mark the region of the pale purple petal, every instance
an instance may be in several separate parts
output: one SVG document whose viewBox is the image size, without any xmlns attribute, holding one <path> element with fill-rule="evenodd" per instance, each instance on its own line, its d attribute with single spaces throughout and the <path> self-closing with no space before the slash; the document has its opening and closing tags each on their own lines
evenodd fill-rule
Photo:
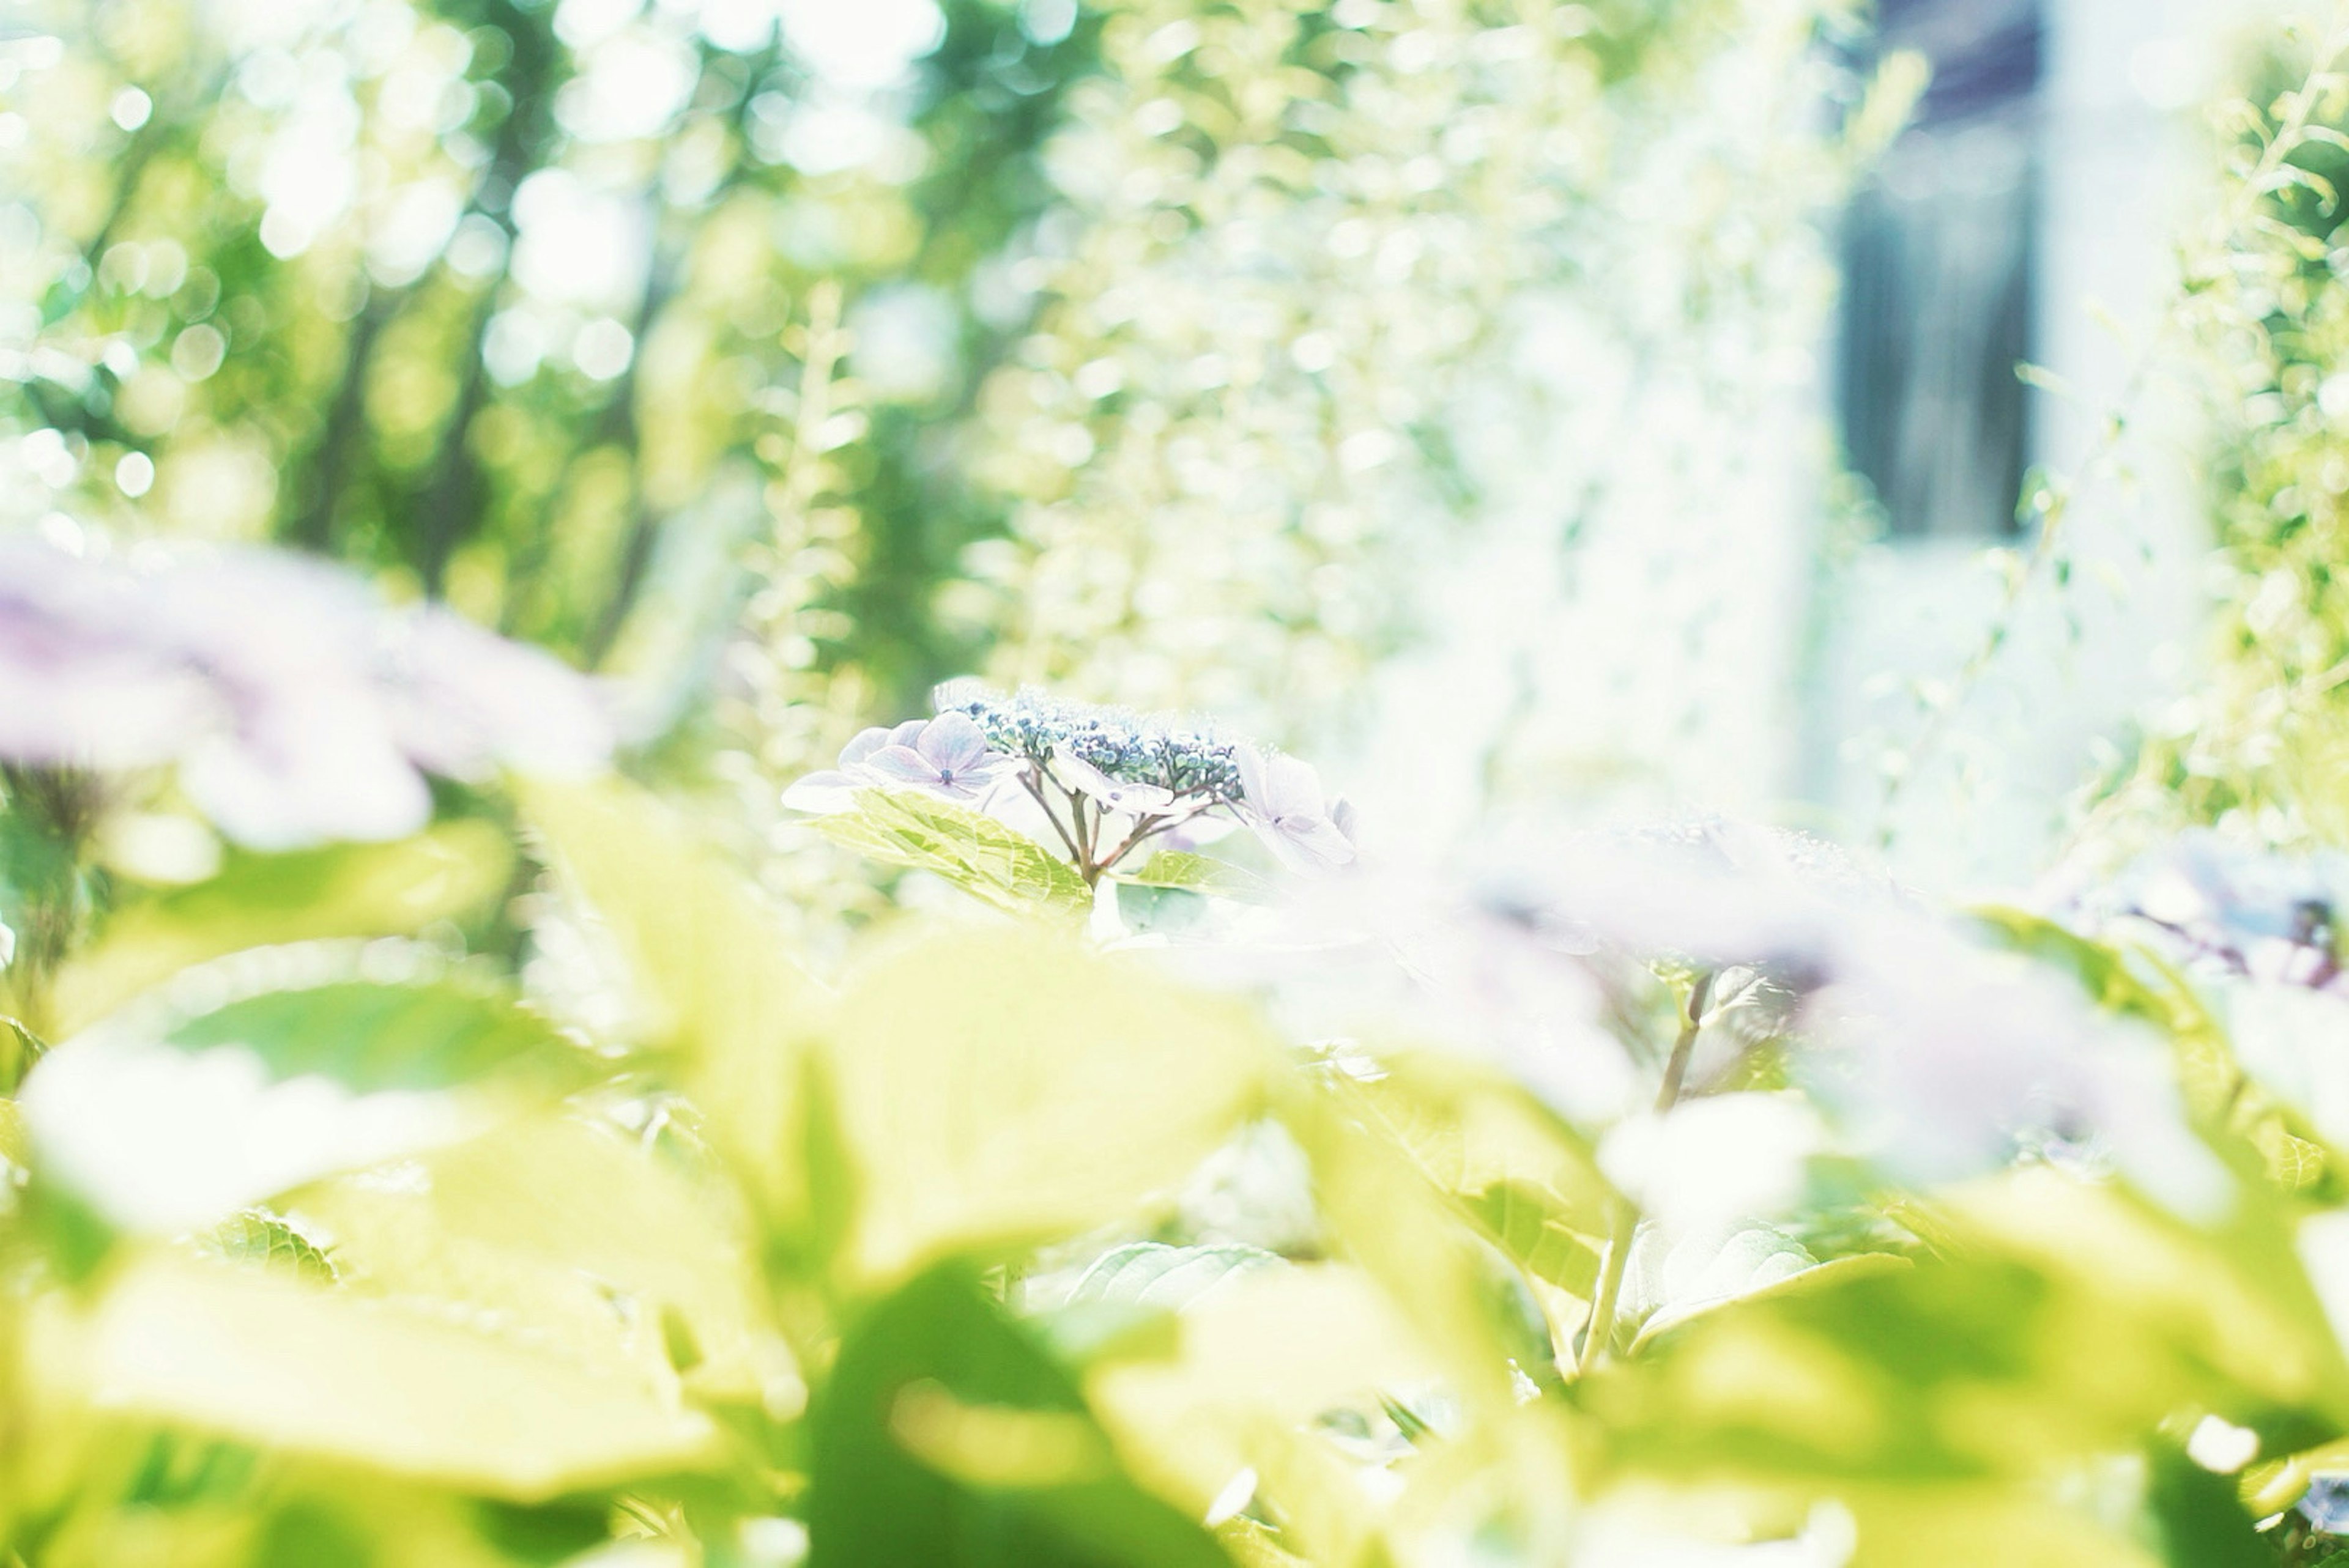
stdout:
<svg viewBox="0 0 2349 1568">
<path fill-rule="evenodd" d="M 1067 786 L 1080 793 L 1100 799 L 1105 799 L 1119 789 L 1119 784 L 1100 769 L 1085 760 L 1067 745 L 1055 747 L 1051 759 L 1052 770 Z"/>
<path fill-rule="evenodd" d="M 1266 813 L 1268 792 L 1263 758 L 1254 748 L 1243 746 L 1235 749 L 1234 761 L 1241 779 L 1243 801 L 1255 811 Z"/>
<path fill-rule="evenodd" d="M 967 715 L 947 712 L 930 721 L 923 731 L 916 749 L 943 775 L 958 775 L 973 768 L 988 753 L 985 734 Z"/>
<path fill-rule="evenodd" d="M 1354 860 L 1354 848 L 1330 820 L 1323 818 L 1289 818 L 1277 823 L 1252 818 L 1250 824 L 1259 838 L 1284 864 L 1295 871 L 1309 873 L 1324 872 Z"/>
<path fill-rule="evenodd" d="M 843 769 L 853 768 L 865 761 L 880 749 L 895 742 L 896 735 L 891 730 L 878 726 L 863 729 L 843 748 L 838 758 L 838 765 Z"/>
<path fill-rule="evenodd" d="M 173 645 L 156 636 L 123 573 L 94 566 L 29 535 L 0 539 L 0 755 L 21 761 L 121 767 L 163 761 L 224 716 L 210 686 Z"/>
<path fill-rule="evenodd" d="M 863 765 L 877 776 L 889 781 L 922 787 L 935 787 L 939 781 L 939 769 L 918 752 L 907 747 L 892 744 L 871 755 Z"/>
<path fill-rule="evenodd" d="M 1294 816 L 1319 819 L 1324 816 L 1324 798 L 1317 774 L 1310 765 L 1294 757 L 1277 756 L 1269 759 L 1266 769 L 1267 799 L 1262 807 L 1268 815 L 1281 818 Z"/>
<path fill-rule="evenodd" d="M 1071 788 L 1112 809 L 1138 816 L 1167 810 L 1174 800 L 1172 791 L 1147 783 L 1132 783 L 1115 779 L 1086 761 L 1064 745 L 1054 751 L 1053 768 Z"/>
</svg>

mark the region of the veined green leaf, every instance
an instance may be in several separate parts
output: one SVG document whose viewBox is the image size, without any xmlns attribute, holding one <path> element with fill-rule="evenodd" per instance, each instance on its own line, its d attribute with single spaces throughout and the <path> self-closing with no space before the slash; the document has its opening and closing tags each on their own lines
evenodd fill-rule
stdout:
<svg viewBox="0 0 2349 1568">
<path fill-rule="evenodd" d="M 311 1284 L 334 1284 L 338 1274 L 329 1253 L 280 1215 L 257 1208 L 242 1210 L 197 1240 L 198 1251 L 230 1261 L 247 1264 Z"/>
<path fill-rule="evenodd" d="M 1134 871 L 1113 872 L 1120 880 L 1148 887 L 1187 890 L 1235 898 L 1250 899 L 1268 896 L 1272 890 L 1263 879 L 1231 862 L 1187 851 L 1162 851 L 1152 855 Z"/>
<path fill-rule="evenodd" d="M 1185 1247 L 1153 1243 L 1137 1243 L 1116 1248 L 1094 1261 L 1071 1291 L 1070 1304 L 1102 1302 L 1133 1304 L 1178 1312 L 1220 1287 L 1257 1269 L 1283 1264 L 1278 1254 L 1240 1243 Z"/>
<path fill-rule="evenodd" d="M 814 825 L 826 837 L 878 861 L 935 873 L 988 902 L 1016 913 L 1030 913 L 1040 909 L 1081 910 L 1090 905 L 1091 892 L 1077 870 L 1012 828 L 974 811 L 914 791 L 874 789 L 858 791 L 856 810 L 819 819 Z"/>
</svg>

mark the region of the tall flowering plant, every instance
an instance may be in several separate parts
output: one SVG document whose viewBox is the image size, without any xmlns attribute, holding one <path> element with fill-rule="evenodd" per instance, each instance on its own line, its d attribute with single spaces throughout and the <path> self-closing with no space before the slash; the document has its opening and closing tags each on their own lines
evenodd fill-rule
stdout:
<svg viewBox="0 0 2349 1568">
<path fill-rule="evenodd" d="M 967 819 L 996 822 L 1025 839 L 1021 858 L 1048 857 L 1047 885 L 1095 890 L 1105 879 L 1183 884 L 1211 873 L 1181 848 L 1243 825 L 1279 864 L 1306 875 L 1332 871 L 1355 860 L 1351 810 L 1343 799 L 1327 799 L 1309 764 L 1173 722 L 1062 701 L 1029 690 L 1011 697 L 950 686 L 940 691 L 936 717 L 863 731 L 844 748 L 834 769 L 807 776 L 784 792 L 784 804 L 833 819 L 827 830 L 907 865 L 932 866 L 938 856 L 892 837 L 891 823 L 919 815 L 1000 843 L 1004 836 Z"/>
</svg>

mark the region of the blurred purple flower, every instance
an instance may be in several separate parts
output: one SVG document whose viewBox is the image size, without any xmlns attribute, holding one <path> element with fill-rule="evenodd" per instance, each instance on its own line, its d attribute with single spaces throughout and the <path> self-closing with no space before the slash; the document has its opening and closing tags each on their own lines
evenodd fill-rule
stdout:
<svg viewBox="0 0 2349 1568">
<path fill-rule="evenodd" d="M 2336 915 L 2349 875 L 2338 855 L 2292 857 L 2236 847 L 2209 830 L 2196 830 L 2137 860 L 2111 883 L 2064 901 L 2066 922 L 2096 930 L 2131 920 L 2156 929 L 2157 942 L 2194 970 L 2349 993 L 2349 982 L 2336 951 Z"/>
<path fill-rule="evenodd" d="M 432 806 L 423 770 L 477 779 L 505 765 L 533 771 L 584 772 L 604 765 L 615 738 L 593 686 L 547 655 L 498 638 L 437 607 L 389 611 L 360 581 L 313 562 L 253 551 L 183 555 L 141 570 L 86 561 L 33 539 L 0 542 L 0 753 L 32 763 L 114 768 L 178 761 L 181 788 L 230 837 L 256 849 L 289 849 L 328 840 L 394 838 L 424 826 Z"/>
<path fill-rule="evenodd" d="M 1580 837 L 1549 856 L 1520 855 L 1506 903 L 1518 920 L 1577 932 L 1638 956 L 1663 955 L 1718 971 L 1748 965 L 1773 978 L 1800 1043 L 1789 1057 L 1796 1076 L 1836 1116 L 1849 1148 L 1905 1180 L 1937 1183 L 1989 1170 L 2029 1148 L 2085 1143 L 2181 1212 L 2206 1212 L 2224 1195 L 2225 1178 L 2214 1157 L 2189 1132 L 2161 1043 L 2100 1013 L 2071 985 L 2013 954 L 1983 949 L 1833 848 L 1797 835 L 1718 822 L 1681 830 Z"/>
<path fill-rule="evenodd" d="M 1343 801 L 1326 805 L 1317 773 L 1307 762 L 1279 754 L 1268 758 L 1244 747 L 1235 755 L 1242 786 L 1244 818 L 1257 836 L 1285 865 L 1300 872 L 1321 872 L 1352 861 L 1356 848 L 1337 819 L 1352 815 Z"/>
<path fill-rule="evenodd" d="M 35 764 L 125 767 L 165 761 L 222 716 L 218 696 L 176 650 L 151 638 L 131 582 L 123 574 L 98 568 L 31 535 L 0 536 L 0 757 Z"/>
</svg>

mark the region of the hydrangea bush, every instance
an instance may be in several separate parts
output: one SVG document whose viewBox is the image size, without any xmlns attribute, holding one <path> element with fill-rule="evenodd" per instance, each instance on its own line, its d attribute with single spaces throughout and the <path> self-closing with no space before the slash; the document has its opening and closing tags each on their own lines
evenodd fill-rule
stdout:
<svg viewBox="0 0 2349 1568">
<path fill-rule="evenodd" d="M 1866 1564 L 2318 1563 L 2333 1551 L 2349 1465 L 2349 1082 L 2338 1066 L 2341 867 L 2190 839 L 2034 907 L 1940 911 L 1825 844 L 1721 820 L 1496 846 L 1461 870 L 1395 864 L 1308 764 L 1199 723 L 950 686 L 932 716 L 868 731 L 786 797 L 804 823 L 888 867 L 903 910 L 822 975 L 799 959 L 786 922 L 663 804 L 610 774 L 604 699 L 546 659 L 267 556 L 109 561 L 22 542 L 0 619 L 6 895 L 0 1254 L 0 1537 L 22 1564 Z M 165 609 L 189 585 L 255 583 L 310 644 L 212 642 Z M 329 764 L 388 799 L 430 775 L 421 815 L 305 816 L 282 781 Z M 462 681 L 430 679 L 437 637 L 471 648 Z"/>
</svg>

